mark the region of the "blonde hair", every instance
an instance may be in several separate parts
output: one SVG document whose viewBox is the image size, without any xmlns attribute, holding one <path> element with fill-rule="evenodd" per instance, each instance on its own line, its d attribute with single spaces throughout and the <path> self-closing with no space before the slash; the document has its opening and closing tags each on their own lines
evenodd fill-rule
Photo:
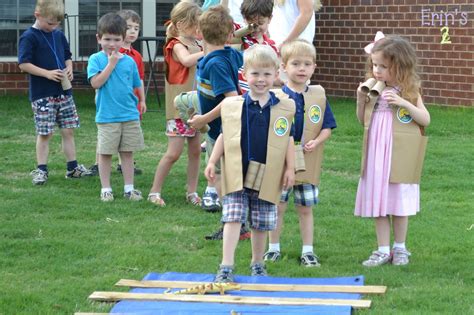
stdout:
<svg viewBox="0 0 474 315">
<path fill-rule="evenodd" d="M 190 1 L 179 1 L 173 8 L 170 14 L 170 18 L 166 32 L 166 41 L 168 42 L 171 38 L 179 36 L 179 32 L 177 28 L 177 23 L 181 21 L 183 28 L 187 28 L 198 25 L 198 19 L 202 12 L 201 8 L 195 3 Z"/>
<path fill-rule="evenodd" d="M 401 90 L 401 96 L 413 102 L 416 100 L 421 90 L 421 83 L 418 71 L 418 63 L 414 47 L 405 39 L 397 35 L 390 35 L 376 42 L 367 60 L 366 78 L 373 78 L 373 65 L 371 55 L 378 52 L 381 52 L 384 58 L 389 60 L 391 64 L 390 69 L 390 73 L 395 76 L 396 81 Z"/>
<path fill-rule="evenodd" d="M 280 54 L 282 59 L 283 64 L 287 64 L 288 60 L 292 57 L 299 56 L 307 56 L 312 58 L 314 63 L 316 63 L 316 50 L 314 46 L 306 40 L 302 39 L 297 39 L 283 44 L 280 50 Z"/>
<path fill-rule="evenodd" d="M 319 11 L 322 7 L 322 3 L 321 0 L 313 0 L 313 8 L 315 12 Z M 286 0 L 274 0 L 276 5 L 281 6 L 283 6 Z"/>
<path fill-rule="evenodd" d="M 53 18 L 60 22 L 64 20 L 65 11 L 64 6 L 64 4 L 62 0 L 37 0 L 37 2 L 35 8 L 35 12 L 38 12 L 42 17 L 49 18 Z"/>
<path fill-rule="evenodd" d="M 233 20 L 229 13 L 228 9 L 221 5 L 217 5 L 210 8 L 201 15 L 199 19 L 199 29 L 203 37 L 204 41 L 210 44 L 215 45 L 224 45 L 229 37 L 233 32 Z"/>
<path fill-rule="evenodd" d="M 244 71 L 252 67 L 260 68 L 273 67 L 278 70 L 280 61 L 279 60 L 277 55 L 275 51 L 271 47 L 267 45 L 256 44 L 251 46 L 246 50 L 245 50 L 243 55 L 244 63 Z"/>
</svg>

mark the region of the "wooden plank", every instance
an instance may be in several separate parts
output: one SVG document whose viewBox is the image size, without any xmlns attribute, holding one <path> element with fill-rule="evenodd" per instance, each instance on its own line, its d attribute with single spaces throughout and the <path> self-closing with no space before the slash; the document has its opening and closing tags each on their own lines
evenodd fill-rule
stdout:
<svg viewBox="0 0 474 315">
<path fill-rule="evenodd" d="M 387 286 L 366 286 L 344 285 L 306 285 L 284 284 L 259 284 L 239 283 L 241 290 L 254 291 L 285 291 L 308 292 L 321 292 L 344 293 L 376 294 L 382 294 L 386 292 Z M 153 280 L 149 281 L 141 281 L 126 279 L 121 279 L 115 284 L 118 286 L 123 286 L 145 288 L 187 288 L 205 283 L 207 282 L 172 281 L 157 281 Z"/>
<path fill-rule="evenodd" d="M 350 306 L 354 308 L 369 308 L 371 304 L 370 300 L 331 299 L 305 298 L 293 298 L 271 297 L 252 297 L 244 296 L 222 295 L 180 295 L 166 294 L 144 293 L 110 292 L 97 291 L 92 293 L 89 297 L 90 300 L 113 302 L 123 300 L 142 300 L 165 301 L 197 302 L 218 303 L 245 304 L 279 305 L 325 305 Z"/>
</svg>

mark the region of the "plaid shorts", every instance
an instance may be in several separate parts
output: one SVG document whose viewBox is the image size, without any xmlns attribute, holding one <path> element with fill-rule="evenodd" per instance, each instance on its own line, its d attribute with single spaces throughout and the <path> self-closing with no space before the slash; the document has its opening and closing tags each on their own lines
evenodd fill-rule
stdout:
<svg viewBox="0 0 474 315">
<path fill-rule="evenodd" d="M 60 95 L 62 96 L 47 97 L 36 100 L 31 103 L 34 116 L 36 131 L 37 135 L 48 135 L 53 133 L 55 124 L 58 124 L 59 128 L 77 128 L 80 126 L 79 119 L 74 101 L 72 95 Z"/>
<path fill-rule="evenodd" d="M 225 195 L 222 200 L 223 206 L 223 215 L 221 220 L 223 223 L 230 222 L 238 222 L 245 223 L 248 216 L 249 226 L 253 229 L 263 231 L 270 231 L 276 229 L 277 209 L 275 204 L 259 199 L 258 196 L 259 192 L 253 190 L 245 189 L 240 191 L 235 192 Z"/>
<path fill-rule="evenodd" d="M 301 206 L 313 206 L 319 202 L 318 196 L 319 194 L 319 190 L 317 186 L 307 183 L 295 185 L 288 190 L 283 190 L 281 197 L 280 202 L 287 203 L 289 199 L 289 196 L 292 190 L 294 193 L 294 204 Z"/>
</svg>

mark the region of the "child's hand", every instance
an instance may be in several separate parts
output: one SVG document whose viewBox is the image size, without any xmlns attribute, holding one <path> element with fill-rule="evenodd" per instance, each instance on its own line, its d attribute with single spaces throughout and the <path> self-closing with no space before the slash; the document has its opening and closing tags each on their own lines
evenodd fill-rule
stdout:
<svg viewBox="0 0 474 315">
<path fill-rule="evenodd" d="M 203 115 L 199 115 L 197 114 L 195 115 L 189 119 L 188 118 L 187 124 L 191 127 L 197 130 L 201 129 L 206 123 L 204 119 Z"/>
<path fill-rule="evenodd" d="M 408 102 L 396 93 L 393 91 L 386 91 L 388 92 L 384 92 L 384 97 L 390 105 L 394 105 L 406 108 L 408 107 L 409 102 Z"/>
<path fill-rule="evenodd" d="M 315 149 L 317 145 L 317 141 L 313 139 L 313 140 L 308 141 L 303 147 L 304 152 L 311 152 L 315 150 L 313 149 Z"/>
<path fill-rule="evenodd" d="M 72 81 L 74 77 L 73 76 L 73 70 L 72 65 L 71 67 L 67 67 L 63 70 L 65 73 L 65 74 L 69 80 L 70 81 Z"/>
<path fill-rule="evenodd" d="M 59 82 L 60 82 L 65 74 L 62 70 L 56 69 L 54 70 L 47 70 L 46 74 L 46 78 L 52 81 Z"/>
<path fill-rule="evenodd" d="M 205 169 L 204 174 L 206 178 L 210 183 L 214 183 L 216 178 L 215 177 L 215 164 L 209 161 Z"/>
<path fill-rule="evenodd" d="M 120 54 L 119 54 L 118 50 L 112 50 L 109 52 L 108 59 L 108 63 L 113 66 L 115 66 L 120 58 Z"/>
<path fill-rule="evenodd" d="M 284 173 L 283 178 L 283 189 L 287 190 L 294 185 L 295 181 L 295 174 L 294 169 L 287 168 Z"/>
<path fill-rule="evenodd" d="M 144 101 L 140 101 L 139 104 L 139 108 L 140 114 L 144 114 L 147 110 L 147 107 L 145 101 L 143 100 Z"/>
</svg>

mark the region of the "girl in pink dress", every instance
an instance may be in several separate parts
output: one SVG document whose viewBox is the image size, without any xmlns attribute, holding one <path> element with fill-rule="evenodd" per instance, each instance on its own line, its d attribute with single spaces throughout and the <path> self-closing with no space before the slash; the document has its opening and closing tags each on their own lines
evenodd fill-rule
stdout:
<svg viewBox="0 0 474 315">
<path fill-rule="evenodd" d="M 365 126 L 366 146 L 363 168 L 357 191 L 355 210 L 355 216 L 374 218 L 378 247 L 362 265 L 369 267 L 390 263 L 394 265 L 408 265 L 410 255 L 405 246 L 408 224 L 408 216 L 415 215 L 419 210 L 419 180 L 392 180 L 394 166 L 396 162 L 392 157 L 399 159 L 399 151 L 403 150 L 398 146 L 398 142 L 393 141 L 395 128 L 406 128 L 410 124 L 420 128 L 410 129 L 415 131 L 414 138 L 423 137 L 415 133 L 430 123 L 430 116 L 420 96 L 420 81 L 417 71 L 417 62 L 414 48 L 404 38 L 397 36 L 387 36 L 366 47 L 366 52 L 369 53 L 367 79 L 372 78 L 384 82 L 386 86 L 376 101 L 375 106 L 370 106 L 370 100 L 367 93 L 363 91 L 362 84 L 357 88 L 357 118 Z M 394 241 L 392 253 L 390 251 L 390 243 L 391 227 L 393 227 Z M 414 158 L 405 164 L 416 163 Z M 424 148 L 414 149 L 424 153 Z M 404 172 L 397 169 L 398 173 Z"/>
</svg>

